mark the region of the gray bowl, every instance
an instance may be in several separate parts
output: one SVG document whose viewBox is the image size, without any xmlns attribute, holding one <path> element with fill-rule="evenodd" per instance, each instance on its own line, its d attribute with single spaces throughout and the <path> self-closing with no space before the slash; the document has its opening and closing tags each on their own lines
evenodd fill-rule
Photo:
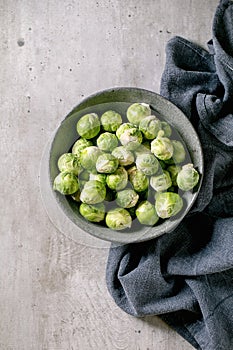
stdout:
<svg viewBox="0 0 233 350">
<path fill-rule="evenodd" d="M 53 181 L 58 173 L 57 162 L 60 155 L 69 151 L 78 137 L 76 130 L 76 124 L 78 119 L 86 113 L 95 111 L 98 115 L 109 109 L 116 109 L 123 115 L 129 105 L 135 102 L 143 102 L 149 104 L 154 111 L 168 122 L 179 134 L 186 145 L 192 162 L 201 175 L 199 183 L 193 192 L 186 192 L 183 197 L 185 205 L 181 213 L 173 218 L 165 220 L 160 224 L 153 227 L 138 225 L 134 226 L 127 231 L 114 231 L 104 226 L 86 221 L 79 213 L 77 204 L 68 197 L 63 195 L 56 191 L 52 191 L 58 205 L 66 216 L 76 225 L 82 230 L 91 235 L 106 241 L 118 243 L 124 243 L 139 242 L 149 240 L 171 231 L 175 228 L 189 211 L 196 199 L 201 185 L 203 174 L 203 156 L 200 141 L 192 125 L 182 111 L 169 101 L 158 94 L 144 89 L 128 87 L 107 89 L 87 97 L 80 103 L 68 114 L 55 131 L 54 136 L 49 149 L 49 175 L 51 188 L 53 185 Z"/>
</svg>

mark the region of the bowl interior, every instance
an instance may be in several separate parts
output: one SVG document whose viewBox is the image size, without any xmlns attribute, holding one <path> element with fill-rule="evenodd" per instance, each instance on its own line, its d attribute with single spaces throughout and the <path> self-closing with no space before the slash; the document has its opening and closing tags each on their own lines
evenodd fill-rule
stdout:
<svg viewBox="0 0 233 350">
<path fill-rule="evenodd" d="M 124 117 L 127 107 L 134 102 L 141 102 L 148 103 L 154 112 L 161 118 L 165 120 L 176 130 L 186 146 L 192 162 L 199 173 L 201 179 L 195 191 L 185 192 L 183 196 L 184 202 L 184 208 L 178 215 L 173 218 L 165 220 L 153 227 L 138 225 L 133 225 L 131 229 L 120 231 L 114 231 L 101 225 L 88 222 L 79 214 L 77 203 L 68 197 L 63 195 L 56 191 L 52 191 L 56 200 L 60 207 L 68 218 L 80 228 L 89 234 L 104 240 L 113 242 L 124 243 L 136 242 L 148 240 L 161 235 L 174 229 L 188 212 L 195 201 L 201 185 L 203 174 L 203 158 L 202 151 L 199 139 L 192 125 L 184 114 L 173 104 L 158 94 L 144 89 L 134 88 L 116 88 L 103 91 L 90 96 L 77 105 L 65 118 L 61 123 L 55 132 L 55 135 L 51 144 L 49 162 L 49 174 L 51 186 L 53 185 L 53 180 L 59 172 L 57 165 L 57 161 L 61 154 L 69 151 L 74 143 L 78 138 L 76 130 L 76 125 L 79 118 L 87 113 L 95 112 L 100 115 L 107 110 L 112 109 L 118 111 Z"/>
</svg>

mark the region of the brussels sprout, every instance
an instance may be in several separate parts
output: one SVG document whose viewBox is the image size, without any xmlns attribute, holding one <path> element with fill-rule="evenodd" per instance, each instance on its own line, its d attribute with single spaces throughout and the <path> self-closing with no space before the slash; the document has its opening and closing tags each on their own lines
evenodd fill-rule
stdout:
<svg viewBox="0 0 233 350">
<path fill-rule="evenodd" d="M 93 143 L 89 140 L 87 140 L 83 138 L 79 138 L 74 144 L 72 148 L 72 153 L 78 155 L 76 156 L 80 157 L 81 151 L 85 148 L 93 145 Z"/>
<path fill-rule="evenodd" d="M 173 147 L 172 143 L 170 139 L 166 137 L 164 137 L 164 131 L 162 130 L 160 130 L 157 136 L 151 143 L 151 151 L 155 156 L 161 160 L 166 160 L 171 158 L 173 154 Z"/>
<path fill-rule="evenodd" d="M 106 175 L 104 174 L 96 174 L 90 173 L 89 176 L 89 180 L 97 180 L 104 184 L 105 186 L 106 184 Z"/>
<path fill-rule="evenodd" d="M 170 137 L 172 133 L 172 129 L 171 127 L 167 122 L 163 121 L 161 123 L 161 127 L 164 132 L 164 137 L 168 137 L 168 138 Z"/>
<path fill-rule="evenodd" d="M 77 174 L 81 173 L 82 169 L 79 159 L 77 156 L 71 153 L 65 153 L 61 155 L 58 160 L 58 168 L 62 173 L 62 171 L 66 171 L 74 173 L 75 175 L 79 175 Z"/>
<path fill-rule="evenodd" d="M 164 219 L 174 216 L 182 209 L 183 205 L 183 201 L 179 194 L 171 192 L 161 192 L 156 194 L 155 208 L 158 215 L 160 217 Z"/>
<path fill-rule="evenodd" d="M 100 222 L 104 220 L 105 216 L 105 206 L 103 203 L 95 204 L 91 204 L 81 203 L 79 210 L 80 214 L 87 220 L 93 222 Z"/>
<path fill-rule="evenodd" d="M 118 143 L 118 139 L 115 134 L 113 134 L 109 132 L 107 132 L 100 134 L 100 135 L 97 139 L 97 146 L 103 151 L 107 151 L 111 152 L 113 149 L 117 147 Z"/>
<path fill-rule="evenodd" d="M 130 123 L 137 125 L 139 125 L 140 121 L 144 118 L 151 115 L 151 110 L 149 105 L 145 103 L 134 103 L 129 106 L 126 113 L 128 119 Z"/>
<path fill-rule="evenodd" d="M 155 156 L 151 153 L 148 153 L 144 154 L 139 154 L 136 159 L 136 163 L 137 169 L 141 171 L 146 175 L 152 175 L 156 173 L 158 171 L 159 167 L 159 162 Z"/>
<path fill-rule="evenodd" d="M 119 161 L 118 163 L 118 159 L 113 156 L 114 155 L 107 153 L 103 153 L 105 154 L 100 155 L 97 160 L 96 163 L 96 170 L 101 173 L 106 173 L 110 174 L 115 172 L 118 167 Z"/>
<path fill-rule="evenodd" d="M 126 130 L 128 130 L 136 127 L 131 123 L 124 123 L 120 125 L 116 131 L 116 135 L 119 140 L 121 136 Z"/>
<path fill-rule="evenodd" d="M 177 176 L 177 184 L 180 189 L 184 191 L 188 191 L 195 187 L 197 184 L 199 180 L 199 174 L 197 170 L 194 167 L 192 163 L 187 163 L 189 164 L 184 165 L 180 171 Z"/>
<path fill-rule="evenodd" d="M 128 182 L 128 174 L 124 167 L 120 167 L 112 174 L 108 174 L 106 178 L 106 182 L 108 186 L 110 189 L 118 191 L 124 189 L 126 186 Z"/>
<path fill-rule="evenodd" d="M 147 117 L 146 117 L 140 121 L 139 128 L 139 129 L 143 134 L 145 138 L 151 140 L 157 137 L 159 130 L 161 130 L 162 126 L 161 127 L 161 122 L 156 116 L 152 115 Z"/>
<path fill-rule="evenodd" d="M 136 211 L 136 215 L 138 220 L 141 224 L 146 225 L 152 226 L 156 224 L 159 219 L 155 209 L 155 206 L 150 203 L 150 202 L 146 200 L 147 201 L 142 201 L 137 207 Z"/>
<path fill-rule="evenodd" d="M 177 186 L 177 180 L 176 182 L 178 173 L 181 169 L 181 166 L 177 165 L 171 165 L 167 167 L 167 171 L 169 172 L 171 178 L 172 184 L 172 185 Z"/>
<path fill-rule="evenodd" d="M 106 216 L 105 221 L 107 226 L 111 229 L 116 230 L 122 230 L 128 228 L 130 228 L 132 224 L 132 219 L 129 213 L 126 209 L 122 208 L 116 208 L 111 210 L 106 214 Z"/>
<path fill-rule="evenodd" d="M 102 153 L 102 151 L 96 146 L 90 146 L 88 147 L 87 147 L 81 151 L 80 160 L 81 165 L 82 167 L 90 172 L 96 171 L 96 162 L 98 158 Z"/>
<path fill-rule="evenodd" d="M 157 191 L 157 192 L 166 191 L 172 184 L 171 178 L 169 172 L 165 170 L 163 170 L 162 174 L 156 175 L 151 177 L 150 179 L 150 183 L 151 187 Z"/>
<path fill-rule="evenodd" d="M 134 190 L 130 189 L 124 189 L 124 190 L 117 192 L 116 199 L 116 204 L 121 207 L 126 208 L 130 208 L 135 206 L 138 201 L 139 197 L 139 196 Z"/>
<path fill-rule="evenodd" d="M 62 171 L 64 172 L 61 172 L 55 177 L 53 185 L 53 189 L 61 193 L 61 194 L 68 195 L 72 194 L 78 191 L 79 187 L 79 184 L 78 179 L 74 173 L 66 171 Z"/>
<path fill-rule="evenodd" d="M 134 166 L 129 169 L 128 170 L 129 180 L 133 187 L 136 192 L 141 192 L 146 191 L 149 185 L 149 181 L 146 175 L 141 171 L 136 168 L 136 166 Z"/>
<path fill-rule="evenodd" d="M 109 110 L 102 114 L 102 115 L 100 119 L 104 130 L 110 132 L 115 132 L 122 123 L 122 118 L 120 114 L 112 110 Z"/>
<path fill-rule="evenodd" d="M 126 149 L 122 146 L 118 146 L 120 147 L 116 147 L 112 152 L 112 155 L 118 159 L 120 165 L 125 166 L 132 164 L 134 161 L 134 154 L 130 151 Z"/>
<path fill-rule="evenodd" d="M 90 204 L 95 204 L 100 203 L 103 201 L 104 201 L 106 194 L 106 188 L 104 184 L 97 180 L 90 180 L 86 182 L 82 190 L 80 195 L 80 199 L 83 203 Z"/>
<path fill-rule="evenodd" d="M 91 139 L 98 135 L 98 134 L 100 131 L 100 121 L 98 115 L 95 113 L 90 113 L 81 117 L 77 123 L 77 126 L 76 126 L 78 134 L 82 137 L 86 139 Z"/>
<path fill-rule="evenodd" d="M 183 145 L 180 141 L 176 140 L 171 140 L 173 147 L 173 153 L 172 158 L 171 158 L 165 162 L 168 164 L 170 163 L 173 164 L 173 163 L 178 164 L 184 161 L 186 156 L 186 154 L 185 149 Z"/>
<path fill-rule="evenodd" d="M 121 134 L 119 139 L 122 145 L 128 150 L 135 150 L 139 147 L 142 142 L 143 139 L 141 131 L 136 127 L 132 127 L 127 129 Z"/>
</svg>

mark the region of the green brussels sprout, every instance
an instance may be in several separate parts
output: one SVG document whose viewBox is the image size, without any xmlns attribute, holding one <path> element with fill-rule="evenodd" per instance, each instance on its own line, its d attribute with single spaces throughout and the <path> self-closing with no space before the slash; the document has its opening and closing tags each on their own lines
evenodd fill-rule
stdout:
<svg viewBox="0 0 233 350">
<path fill-rule="evenodd" d="M 80 174 L 82 170 L 82 168 L 79 159 L 75 154 L 69 153 L 65 153 L 61 155 L 58 160 L 58 168 L 62 173 L 62 171 L 66 171 L 74 173 L 76 175 Z"/>
<path fill-rule="evenodd" d="M 137 125 L 139 125 L 140 121 L 144 118 L 151 115 L 151 110 L 149 105 L 145 103 L 132 103 L 128 108 L 126 114 L 128 119 L 130 123 Z"/>
<path fill-rule="evenodd" d="M 180 189 L 184 191 L 188 191 L 194 188 L 197 184 L 199 180 L 199 174 L 197 170 L 194 167 L 192 163 L 187 163 L 189 164 L 183 165 L 177 176 L 177 184 Z"/>
<path fill-rule="evenodd" d="M 119 140 L 120 140 L 121 135 L 127 130 L 134 128 L 136 127 L 131 123 L 124 123 L 120 125 L 116 131 L 116 135 Z"/>
<path fill-rule="evenodd" d="M 91 139 L 98 135 L 98 134 L 100 131 L 100 121 L 98 115 L 95 113 L 90 113 L 83 116 L 78 120 L 76 128 L 77 128 L 77 131 L 80 136 L 86 139 Z"/>
<path fill-rule="evenodd" d="M 108 186 L 110 189 L 118 191 L 124 189 L 126 186 L 128 182 L 128 174 L 124 167 L 120 167 L 112 174 L 108 174 L 106 178 L 106 182 Z"/>
<path fill-rule="evenodd" d="M 138 201 L 139 197 L 139 196 L 134 190 L 130 189 L 125 189 L 116 193 L 116 204 L 121 207 L 126 208 L 130 208 L 135 206 Z"/>
<path fill-rule="evenodd" d="M 143 154 L 139 154 L 136 159 L 136 165 L 137 169 L 143 172 L 144 174 L 149 176 L 154 174 L 158 171 L 159 167 L 159 162 L 155 156 L 151 153 L 147 153 L 145 154 L 141 153 Z"/>
<path fill-rule="evenodd" d="M 113 134 L 109 132 L 107 132 L 100 134 L 100 135 L 97 139 L 97 146 L 103 151 L 107 151 L 111 152 L 113 149 L 117 147 L 118 143 L 118 139 L 115 134 Z"/>
<path fill-rule="evenodd" d="M 186 156 L 186 152 L 184 146 L 180 141 L 176 140 L 172 140 L 173 149 L 173 153 L 172 157 L 175 163 L 180 163 L 184 161 Z"/>
<path fill-rule="evenodd" d="M 135 150 L 139 147 L 142 142 L 143 139 L 141 131 L 136 127 L 132 127 L 127 129 L 121 134 L 119 139 L 122 145 L 128 150 Z"/>
<path fill-rule="evenodd" d="M 122 229 L 130 228 L 132 224 L 132 219 L 129 213 L 126 209 L 122 208 L 117 208 L 110 210 L 106 215 L 105 220 L 106 224 L 110 229 L 115 230 L 124 230 Z"/>
<path fill-rule="evenodd" d="M 183 205 L 183 201 L 179 194 L 171 192 L 161 192 L 156 194 L 155 208 L 157 213 L 160 218 L 164 219 L 169 218 L 176 215 L 182 209 Z"/>
<path fill-rule="evenodd" d="M 81 189 L 80 199 L 83 203 L 90 204 L 97 204 L 103 202 L 105 198 L 106 194 L 106 189 L 105 185 L 101 182 L 97 180 L 90 180 L 86 182 L 82 190 Z"/>
<path fill-rule="evenodd" d="M 138 220 L 141 224 L 146 225 L 152 226 L 156 224 L 158 222 L 159 218 L 155 209 L 155 206 L 150 203 L 150 202 L 146 200 L 147 201 L 142 201 L 137 207 L 136 211 L 136 215 Z"/>
<path fill-rule="evenodd" d="M 146 191 L 149 185 L 149 181 L 146 175 L 141 171 L 136 168 L 136 166 L 134 166 L 129 169 L 128 170 L 128 174 L 130 182 L 136 192 L 141 192 Z"/>
<path fill-rule="evenodd" d="M 107 111 L 102 114 L 100 119 L 101 121 L 102 126 L 105 131 L 111 132 L 115 132 L 122 123 L 122 118 L 120 114 L 115 111 L 111 110 Z"/>
<path fill-rule="evenodd" d="M 134 161 L 134 155 L 131 151 L 127 150 L 124 146 L 118 146 L 112 151 L 112 155 L 118 159 L 120 165 L 125 166 L 132 164 Z"/>
<path fill-rule="evenodd" d="M 164 131 L 162 130 L 160 130 L 157 136 L 151 143 L 151 151 L 158 159 L 163 160 L 167 160 L 171 158 L 173 154 L 173 147 L 172 143 L 170 139 L 166 137 L 164 137 Z"/>
<path fill-rule="evenodd" d="M 151 140 L 157 137 L 159 130 L 161 130 L 162 126 L 161 127 L 161 122 L 156 116 L 152 115 L 147 117 L 146 117 L 140 121 L 139 128 L 139 129 L 143 134 L 145 138 Z"/>
<path fill-rule="evenodd" d="M 170 137 L 172 133 L 172 129 L 170 125 L 165 121 L 161 121 L 161 128 L 164 132 L 164 137 L 168 137 L 168 138 Z"/>
<path fill-rule="evenodd" d="M 171 178 L 172 184 L 173 186 L 177 186 L 177 176 L 180 170 L 181 170 L 181 166 L 177 165 L 171 165 L 167 167 L 167 171 L 169 172 Z"/>
<path fill-rule="evenodd" d="M 91 204 L 81 203 L 79 210 L 80 214 L 87 220 L 93 222 L 100 222 L 104 220 L 105 216 L 105 205 L 102 203 L 95 204 Z"/>
<path fill-rule="evenodd" d="M 82 150 L 80 156 L 80 162 L 82 167 L 90 172 L 95 172 L 96 170 L 96 162 L 98 158 L 102 153 L 102 151 L 96 146 L 89 146 Z"/>
<path fill-rule="evenodd" d="M 101 173 L 106 173 L 110 174 L 115 172 L 118 167 L 119 163 L 117 158 L 115 158 L 112 154 L 106 153 L 104 153 L 99 156 L 96 162 L 96 170 Z"/>
<path fill-rule="evenodd" d="M 166 191 L 171 185 L 172 187 L 172 181 L 169 172 L 165 170 L 163 170 L 162 174 L 156 175 L 151 177 L 150 179 L 150 183 L 151 187 L 157 191 L 158 192 Z"/>
<path fill-rule="evenodd" d="M 79 184 L 78 179 L 74 173 L 66 171 L 62 171 L 55 177 L 53 185 L 53 189 L 65 195 L 70 195 L 78 191 L 79 189 Z"/>
<path fill-rule="evenodd" d="M 186 154 L 186 153 L 185 149 L 183 145 L 180 141 L 176 140 L 171 140 L 173 147 L 173 153 L 172 158 L 169 159 L 165 162 L 168 164 L 177 164 L 181 163 L 185 160 Z"/>
<path fill-rule="evenodd" d="M 89 176 L 89 180 L 97 180 L 104 184 L 105 186 L 106 184 L 106 175 L 104 174 L 96 174 L 90 173 Z"/>
<path fill-rule="evenodd" d="M 81 151 L 85 148 L 93 145 L 93 143 L 89 140 L 87 140 L 83 138 L 79 138 L 74 144 L 72 148 L 72 153 L 78 155 L 76 156 L 80 157 Z"/>
</svg>

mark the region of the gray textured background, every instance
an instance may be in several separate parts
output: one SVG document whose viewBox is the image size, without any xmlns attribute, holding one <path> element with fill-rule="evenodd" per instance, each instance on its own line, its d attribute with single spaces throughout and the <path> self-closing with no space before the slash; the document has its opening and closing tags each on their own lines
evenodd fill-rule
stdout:
<svg viewBox="0 0 233 350">
<path fill-rule="evenodd" d="M 63 235 L 49 220 L 41 200 L 39 185 L 39 168 L 43 150 L 53 131 L 68 112 L 85 97 L 99 90 L 119 86 L 135 86 L 159 92 L 160 79 L 165 63 L 165 44 L 173 35 L 181 35 L 206 47 L 206 43 L 211 37 L 212 20 L 218 0 L 116 0 L 82 1 L 66 0 L 62 1 L 48 0 L 0 0 L 0 82 L 1 86 L 0 151 L 1 156 L 0 179 L 0 207 L 1 215 L 0 236 L 0 350 L 112 350 L 116 349 L 139 350 L 192 350 L 191 346 L 156 317 L 136 319 L 126 314 L 116 306 L 107 292 L 105 282 L 105 268 L 108 249 L 80 244 Z"/>
</svg>

